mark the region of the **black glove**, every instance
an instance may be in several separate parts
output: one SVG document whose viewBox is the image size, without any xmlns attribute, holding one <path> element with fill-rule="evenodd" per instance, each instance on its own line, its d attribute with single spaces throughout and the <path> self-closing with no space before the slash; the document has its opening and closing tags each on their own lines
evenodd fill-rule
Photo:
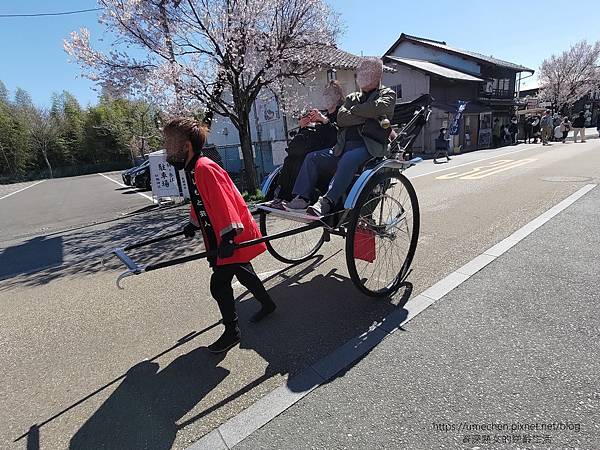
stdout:
<svg viewBox="0 0 600 450">
<path fill-rule="evenodd" d="M 232 230 L 224 235 L 222 238 L 221 244 L 218 249 L 218 257 L 221 259 L 228 258 L 232 256 L 234 252 L 235 243 L 233 239 L 236 234 L 236 230 Z"/>
<path fill-rule="evenodd" d="M 188 238 L 193 238 L 195 235 L 195 233 L 199 228 L 191 222 L 189 223 L 183 227 L 183 232 L 184 236 Z"/>
</svg>

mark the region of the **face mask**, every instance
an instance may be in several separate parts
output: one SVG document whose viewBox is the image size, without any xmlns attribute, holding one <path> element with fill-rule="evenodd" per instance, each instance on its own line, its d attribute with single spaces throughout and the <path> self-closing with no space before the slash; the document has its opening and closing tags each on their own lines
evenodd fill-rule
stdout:
<svg viewBox="0 0 600 450">
<path fill-rule="evenodd" d="M 176 153 L 171 155 L 166 158 L 167 163 L 171 164 L 177 171 L 181 170 L 185 168 L 187 156 L 187 152 L 184 149 L 180 150 Z"/>
</svg>

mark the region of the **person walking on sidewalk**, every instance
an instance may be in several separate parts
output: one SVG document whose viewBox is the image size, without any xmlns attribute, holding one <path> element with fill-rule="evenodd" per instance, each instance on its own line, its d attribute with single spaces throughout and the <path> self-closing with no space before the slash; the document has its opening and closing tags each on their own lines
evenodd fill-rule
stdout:
<svg viewBox="0 0 600 450">
<path fill-rule="evenodd" d="M 502 125 L 498 117 L 497 116 L 494 120 L 492 130 L 493 144 L 494 148 L 497 148 L 501 146 Z"/>
<path fill-rule="evenodd" d="M 445 136 L 446 128 L 441 128 L 438 136 L 435 141 L 435 145 L 436 151 L 434 155 L 433 160 L 434 164 L 437 164 L 437 157 L 441 154 L 446 158 L 448 163 L 451 159 L 448 154 L 449 150 L 449 140 Z"/>
<path fill-rule="evenodd" d="M 542 142 L 543 145 L 550 145 L 548 141 L 552 135 L 553 131 L 553 119 L 549 110 L 546 110 L 540 122 Z"/>
<path fill-rule="evenodd" d="M 531 138 L 533 134 L 532 118 L 531 117 L 527 117 L 524 122 L 524 132 L 525 136 L 524 142 L 530 144 L 531 142 Z"/>
<path fill-rule="evenodd" d="M 568 135 L 572 127 L 572 125 L 569 119 L 566 115 L 560 125 L 560 131 L 562 134 L 562 143 L 565 143 Z"/>
<path fill-rule="evenodd" d="M 577 142 L 577 137 L 579 133 L 581 142 L 586 142 L 585 137 L 585 118 L 584 113 L 582 110 L 578 115 L 573 121 L 574 136 L 574 142 Z"/>
<path fill-rule="evenodd" d="M 217 303 L 221 313 L 225 330 L 221 337 L 207 348 L 212 354 L 225 352 L 240 342 L 240 334 L 232 286 L 232 282 L 234 275 L 244 287 L 246 287 L 261 304 L 261 308 L 250 320 L 257 323 L 277 308 L 254 270 L 250 261 L 265 251 L 267 246 L 263 243 L 239 249 L 234 248 L 236 244 L 262 237 L 258 227 L 241 195 L 224 169 L 201 153 L 206 139 L 207 129 L 193 119 L 177 118 L 170 121 L 163 129 L 168 162 L 178 170 L 185 169 L 191 199 L 190 221 L 183 229 L 184 235 L 191 239 L 199 229 L 202 234 L 206 250 L 215 253 L 207 258 L 213 273 L 210 280 L 210 291 Z"/>
<path fill-rule="evenodd" d="M 510 123 L 508 127 L 511 138 L 511 143 L 512 145 L 516 145 L 518 143 L 517 139 L 518 131 L 518 121 L 516 116 L 513 116 Z"/>
</svg>

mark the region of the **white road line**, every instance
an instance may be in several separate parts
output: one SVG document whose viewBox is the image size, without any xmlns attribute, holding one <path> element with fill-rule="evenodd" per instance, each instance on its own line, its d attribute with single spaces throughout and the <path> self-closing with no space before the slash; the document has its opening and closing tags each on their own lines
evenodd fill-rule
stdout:
<svg viewBox="0 0 600 450">
<path fill-rule="evenodd" d="M 286 384 L 277 388 L 191 445 L 187 450 L 218 449 L 226 450 L 230 449 L 276 417 L 315 389 L 325 383 L 333 376 L 357 360 L 387 337 L 472 276 L 594 188 L 597 184 L 588 184 L 513 233 L 508 237 L 407 302 L 403 309 L 397 309 L 360 336 L 355 337 L 288 380 Z"/>
<path fill-rule="evenodd" d="M 496 158 L 498 158 L 513 154 L 518 153 L 529 150 L 533 150 L 533 148 L 526 148 L 510 152 L 496 155 L 461 164 L 455 166 L 451 166 L 444 168 L 421 174 L 413 176 L 411 176 L 405 172 L 405 173 L 409 179 L 414 179 L 425 176 L 449 170 L 453 170 L 457 168 L 469 165 Z"/>
<path fill-rule="evenodd" d="M 121 183 L 102 173 L 98 173 L 98 175 L 100 175 L 113 182 L 119 185 L 119 186 L 134 189 L 136 189 Z M 136 191 L 135 193 L 144 197 L 154 203 L 154 199 L 150 196 L 141 192 Z"/>
<path fill-rule="evenodd" d="M 16 191 L 6 195 L 2 197 L 0 197 L 0 200 L 7 198 L 13 195 L 18 193 L 35 186 L 47 180 L 41 180 L 31 185 Z"/>
</svg>

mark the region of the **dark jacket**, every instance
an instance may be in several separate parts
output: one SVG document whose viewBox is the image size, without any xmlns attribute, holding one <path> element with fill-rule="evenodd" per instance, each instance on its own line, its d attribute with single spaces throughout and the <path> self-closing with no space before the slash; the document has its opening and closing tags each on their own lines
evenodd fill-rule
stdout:
<svg viewBox="0 0 600 450">
<path fill-rule="evenodd" d="M 287 152 L 291 156 L 297 156 L 302 157 L 311 152 L 327 148 L 332 148 L 335 144 L 337 140 L 337 128 L 336 123 L 337 111 L 326 115 L 329 120 L 328 124 L 317 124 L 313 127 L 308 127 L 300 128 L 294 138 L 289 142 Z"/>
<path fill-rule="evenodd" d="M 572 124 L 574 128 L 584 128 L 585 126 L 585 117 L 583 116 L 578 116 L 577 118 L 573 120 Z"/>
<path fill-rule="evenodd" d="M 318 124 L 313 127 L 307 127 L 301 128 L 288 145 L 287 151 L 288 155 L 284 160 L 278 179 L 279 192 L 277 196 L 285 200 L 291 200 L 293 187 L 301 168 L 306 155 L 311 152 L 324 149 L 331 148 L 336 144 L 337 136 L 337 127 L 336 123 L 337 111 L 326 115 L 330 122 L 327 124 Z"/>
<path fill-rule="evenodd" d="M 447 151 L 449 147 L 449 140 L 447 140 L 443 134 L 440 134 L 435 140 L 435 145 L 436 151 Z"/>
<path fill-rule="evenodd" d="M 378 120 L 386 116 L 390 121 L 393 118 L 396 95 L 392 89 L 383 86 L 369 94 L 367 99 L 363 98 L 365 94 L 361 92 L 356 92 L 352 93 L 347 96 L 343 106 L 338 110 L 338 122 L 339 130 L 337 138 L 337 143 L 334 149 L 334 154 L 337 156 L 341 155 L 344 149 L 346 140 L 346 132 L 348 127 L 357 126 L 364 126 L 367 120 Z M 369 153 L 374 157 L 380 157 L 387 154 L 389 146 L 387 142 L 385 144 L 364 135 L 360 127 L 359 132 Z"/>
</svg>

